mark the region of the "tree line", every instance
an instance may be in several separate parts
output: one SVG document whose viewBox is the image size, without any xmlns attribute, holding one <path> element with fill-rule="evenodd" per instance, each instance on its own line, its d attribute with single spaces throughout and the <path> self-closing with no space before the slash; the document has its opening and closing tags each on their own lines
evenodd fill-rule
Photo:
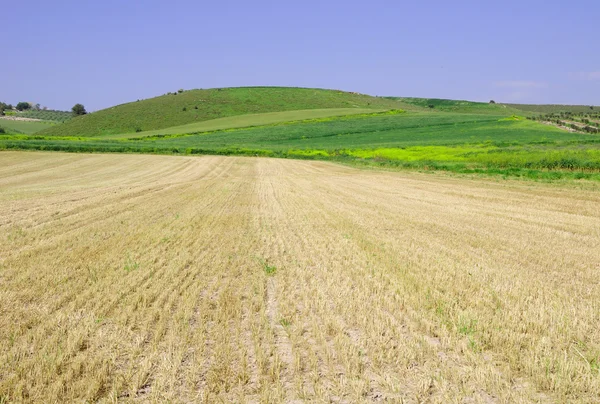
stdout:
<svg viewBox="0 0 600 404">
<path fill-rule="evenodd" d="M 35 104 L 28 102 L 21 101 L 14 106 L 11 104 L 0 102 L 0 116 L 4 116 L 6 111 L 12 111 L 16 110 L 21 112 L 30 110 L 37 111 L 47 110 L 47 107 L 41 107 L 40 104 Z M 78 116 L 88 114 L 83 104 L 77 103 L 72 107 L 71 112 L 74 116 Z"/>
</svg>

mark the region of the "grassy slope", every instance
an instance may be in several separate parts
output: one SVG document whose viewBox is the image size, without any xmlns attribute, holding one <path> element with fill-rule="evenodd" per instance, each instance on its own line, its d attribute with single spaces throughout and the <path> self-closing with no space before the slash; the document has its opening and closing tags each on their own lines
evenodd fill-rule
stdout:
<svg viewBox="0 0 600 404">
<path fill-rule="evenodd" d="M 555 105 L 551 104 L 543 105 L 521 104 L 505 104 L 506 106 L 523 111 L 529 113 L 545 114 L 549 113 L 566 112 L 581 113 L 592 112 L 600 110 L 600 106 L 595 106 L 590 110 L 590 106 L 580 105 Z"/>
<path fill-rule="evenodd" d="M 32 134 L 42 130 L 51 128 L 54 126 L 53 123 L 44 121 L 17 121 L 5 119 L 0 119 L 0 128 L 4 128 L 6 132 L 11 133 L 15 133 Z"/>
<path fill-rule="evenodd" d="M 94 136 L 120 134 L 159 129 L 205 121 L 213 119 L 248 114 L 311 109 L 340 108 L 363 108 L 380 109 L 403 108 L 403 103 L 394 100 L 353 93 L 331 90 L 299 88 L 263 87 L 245 87 L 243 88 L 232 88 L 185 91 L 176 95 L 165 95 L 141 101 L 124 104 L 73 119 L 65 124 L 46 130 L 41 134 L 52 136 Z"/>
<path fill-rule="evenodd" d="M 461 100 L 435 99 L 431 99 L 410 97 L 386 97 L 386 98 L 399 101 L 412 106 L 430 110 L 436 112 L 446 112 L 478 114 L 518 115 L 523 112 L 519 110 L 502 104 L 494 104 L 478 102 L 474 102 Z"/>
<path fill-rule="evenodd" d="M 133 134 L 119 135 L 110 135 L 100 136 L 103 138 L 138 138 L 158 135 L 179 134 L 185 134 L 230 129 L 243 128 L 274 124 L 294 121 L 361 114 L 366 113 L 378 112 L 382 110 L 362 108 L 330 108 L 328 109 L 321 109 L 301 110 L 278 112 L 274 112 L 259 114 L 251 114 L 215 119 L 184 125 L 149 131 L 145 131 Z"/>
<path fill-rule="evenodd" d="M 582 105 L 559 105 L 549 104 L 548 105 L 497 103 L 493 104 L 460 100 L 433 99 L 406 97 L 385 97 L 387 98 L 397 100 L 410 105 L 424 108 L 428 108 L 432 105 L 432 110 L 437 111 L 464 113 L 500 114 L 529 115 L 537 113 L 572 112 L 591 112 L 600 110 L 600 107 L 597 106 L 590 110 L 590 106 Z"/>
</svg>

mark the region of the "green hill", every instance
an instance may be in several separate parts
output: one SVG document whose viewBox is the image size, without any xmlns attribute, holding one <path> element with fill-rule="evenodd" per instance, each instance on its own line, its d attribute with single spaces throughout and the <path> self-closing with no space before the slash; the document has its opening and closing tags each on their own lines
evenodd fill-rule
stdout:
<svg viewBox="0 0 600 404">
<path fill-rule="evenodd" d="M 54 136 L 95 136 L 121 134 L 155 130 L 176 126 L 185 125 L 215 119 L 240 115 L 299 110 L 339 108 L 384 109 L 405 108 L 405 104 L 396 100 L 334 90 L 281 87 L 243 87 L 201 90 L 189 90 L 116 106 L 73 119 L 63 124 L 41 131 L 39 135 Z"/>
</svg>

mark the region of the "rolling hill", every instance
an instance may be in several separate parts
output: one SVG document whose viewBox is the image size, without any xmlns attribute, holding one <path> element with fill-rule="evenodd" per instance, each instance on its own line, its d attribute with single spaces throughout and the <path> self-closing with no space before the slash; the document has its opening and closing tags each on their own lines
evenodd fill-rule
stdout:
<svg viewBox="0 0 600 404">
<path fill-rule="evenodd" d="M 96 136 L 134 133 L 196 123 L 221 118 L 241 115 L 300 110 L 352 108 L 371 109 L 396 109 L 410 106 L 396 100 L 334 90 L 282 87 L 242 87 L 230 88 L 189 90 L 116 106 L 73 119 L 61 125 L 42 131 L 39 135 L 52 136 Z"/>
</svg>

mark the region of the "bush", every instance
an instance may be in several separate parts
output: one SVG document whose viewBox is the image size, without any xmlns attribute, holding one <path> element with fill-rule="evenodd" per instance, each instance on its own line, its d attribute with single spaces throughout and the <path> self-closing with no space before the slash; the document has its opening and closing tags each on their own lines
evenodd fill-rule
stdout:
<svg viewBox="0 0 600 404">
<path fill-rule="evenodd" d="M 1 126 L 0 128 L 0 134 L 2 134 L 7 133 L 5 131 Z"/>
<path fill-rule="evenodd" d="M 493 100 L 490 100 L 489 103 L 491 104 L 495 104 L 497 103 Z"/>
<path fill-rule="evenodd" d="M 187 111 L 187 107 L 183 107 L 182 111 L 185 111 L 183 112 Z"/>
</svg>

